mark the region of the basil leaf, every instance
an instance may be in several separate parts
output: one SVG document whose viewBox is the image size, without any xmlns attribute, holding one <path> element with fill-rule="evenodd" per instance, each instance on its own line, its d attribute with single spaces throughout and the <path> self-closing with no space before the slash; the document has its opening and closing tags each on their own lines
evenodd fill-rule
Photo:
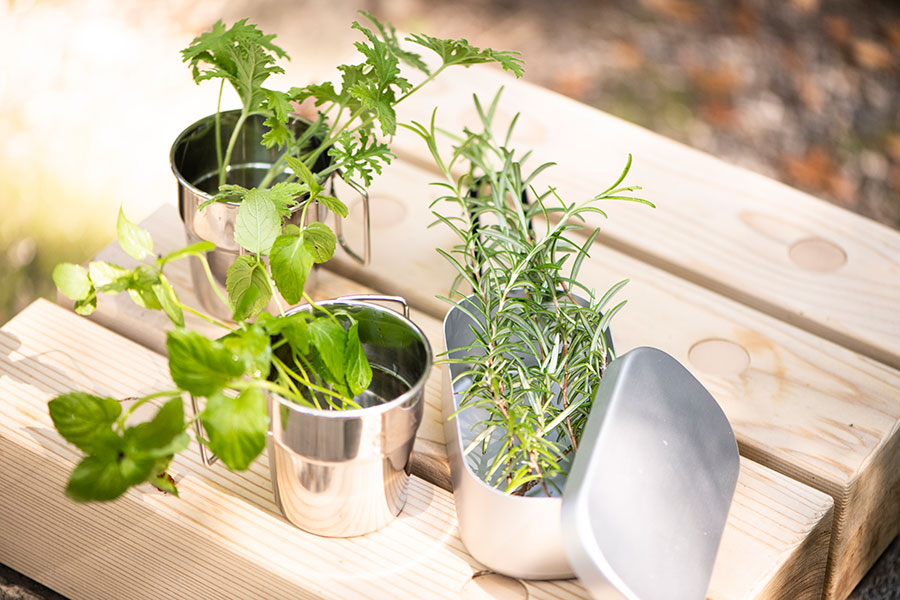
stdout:
<svg viewBox="0 0 900 600">
<path fill-rule="evenodd" d="M 226 277 L 226 290 L 235 320 L 242 320 L 250 317 L 262 311 L 267 305 L 272 295 L 272 291 L 264 265 L 251 255 L 241 255 L 228 269 Z"/>
<path fill-rule="evenodd" d="M 122 413 L 121 404 L 112 398 L 103 398 L 84 392 L 72 392 L 56 397 L 48 403 L 50 415 L 56 429 L 64 439 L 89 455 L 105 442 L 100 439 L 103 433 L 110 432 L 112 425 Z"/>
<path fill-rule="evenodd" d="M 186 448 L 189 442 L 189 437 L 184 431 L 185 424 L 184 419 L 183 402 L 181 397 L 175 397 L 161 406 L 152 420 L 127 429 L 125 433 L 125 451 L 128 456 L 155 459 L 170 456 Z"/>
<path fill-rule="evenodd" d="M 345 378 L 351 393 L 354 397 L 366 390 L 371 382 L 372 376 L 372 371 L 359 338 L 358 333 L 358 322 L 354 321 L 347 331 L 346 355 L 345 356 Z"/>
<path fill-rule="evenodd" d="M 261 190 L 253 189 L 248 190 L 239 206 L 235 224 L 234 239 L 242 247 L 250 252 L 266 255 L 268 254 L 274 241 L 281 231 L 282 225 L 282 220 L 275 205 Z"/>
<path fill-rule="evenodd" d="M 298 231 L 296 227 L 290 226 L 285 228 L 288 233 L 278 236 L 272 246 L 270 261 L 272 276 L 279 291 L 288 303 L 297 304 L 302 298 L 305 283 L 313 263 L 313 257 L 301 236 L 293 232 Z"/>
<path fill-rule="evenodd" d="M 336 239 L 335 235 L 328 226 L 320 222 L 316 221 L 309 224 L 302 232 L 303 243 L 307 247 L 314 262 L 319 263 L 325 262 L 333 256 L 336 245 Z"/>
<path fill-rule="evenodd" d="M 117 236 L 119 244 L 128 255 L 137 260 L 141 260 L 146 257 L 153 254 L 153 241 L 148 231 L 135 225 L 125 217 L 122 207 L 120 206 L 117 222 Z"/>
<path fill-rule="evenodd" d="M 341 325 L 330 318 L 321 317 L 308 324 L 308 331 L 311 343 L 315 348 L 324 365 L 331 375 L 331 383 L 343 383 L 345 376 L 345 360 L 347 341 L 347 333 Z"/>
<path fill-rule="evenodd" d="M 87 271 L 82 266 L 70 263 L 60 263 L 55 266 L 52 275 L 53 281 L 61 293 L 72 300 L 84 300 L 88 297 L 92 289 L 92 285 Z"/>
<path fill-rule="evenodd" d="M 263 393 L 257 389 L 250 388 L 233 398 L 218 392 L 210 396 L 206 406 L 200 416 L 201 421 L 209 438 L 209 448 L 232 470 L 244 470 L 265 448 L 269 420 L 266 409 Z"/>
<path fill-rule="evenodd" d="M 241 376 L 244 371 L 244 363 L 220 342 L 214 342 L 195 332 L 182 329 L 175 329 L 168 332 L 166 345 L 169 356 L 169 366 L 172 379 L 180 388 L 198 396 L 208 396 L 222 389 L 233 379 Z"/>
<path fill-rule="evenodd" d="M 183 311 L 178 301 L 176 292 L 167 279 L 160 275 L 160 281 L 151 287 L 159 304 L 175 326 L 183 328 L 185 324 Z"/>
</svg>

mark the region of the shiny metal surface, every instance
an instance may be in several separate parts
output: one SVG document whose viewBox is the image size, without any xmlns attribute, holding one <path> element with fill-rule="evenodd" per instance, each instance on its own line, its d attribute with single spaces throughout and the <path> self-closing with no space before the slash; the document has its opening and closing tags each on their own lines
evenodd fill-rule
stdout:
<svg viewBox="0 0 900 600">
<path fill-rule="evenodd" d="M 658 349 L 644 347 L 633 350 L 614 361 L 606 370 L 563 494 L 562 527 L 567 554 L 580 579 L 596 598 L 612 587 L 629 600 L 700 600 L 704 599 L 736 485 L 740 464 L 735 437 L 724 413 L 708 391 L 675 359 Z"/>
<path fill-rule="evenodd" d="M 656 349 L 640 348 L 613 360 L 604 376 L 568 480 L 559 482 L 564 497 L 508 496 L 484 484 L 478 473 L 483 460 L 478 449 L 463 457 L 462 451 L 479 432 L 472 429 L 480 416 L 470 408 L 444 423 L 461 537 L 471 555 L 491 569 L 510 576 L 537 579 L 578 576 L 596 598 L 622 598 L 647 600 L 703 598 L 736 484 L 740 463 L 733 431 L 717 403 L 688 371 L 671 357 Z M 444 318 L 445 347 L 460 348 L 471 342 L 470 317 L 456 307 Z M 460 395 L 471 380 L 454 378 L 466 369 L 465 364 L 444 367 L 443 410 L 447 418 L 458 410 Z"/>
<path fill-rule="evenodd" d="M 210 115 L 189 126 L 176 139 L 170 151 L 170 165 L 178 183 L 178 207 L 185 228 L 187 243 L 191 244 L 204 240 L 213 242 L 217 248 L 206 254 L 213 277 L 224 295 L 227 269 L 243 251 L 234 240 L 234 232 L 239 202 L 216 202 L 200 210 L 199 206 L 218 191 L 218 177 L 215 138 L 214 115 Z M 263 124 L 265 117 L 253 114 L 245 122 L 233 150 L 229 172 L 229 182 L 249 188 L 259 184 L 272 164 L 276 162 L 281 153 L 277 148 L 266 148 L 259 143 L 266 129 Z M 230 310 L 223 305 L 210 285 L 199 258 L 190 257 L 190 263 L 195 292 L 203 308 L 211 314 L 223 320 L 231 320 Z M 369 200 L 365 190 L 356 190 L 362 194 L 364 220 L 364 247 L 362 257 L 350 249 L 341 232 L 340 219 L 336 219 L 339 242 L 353 258 L 366 264 L 370 256 L 369 239 Z M 240 115 L 239 110 L 221 112 L 222 145 L 226 144 Z M 309 211 L 307 218 L 313 220 L 324 220 L 327 211 L 322 206 L 315 211 Z M 298 135 L 308 126 L 308 122 L 296 116 L 291 123 Z M 300 211 L 296 210 L 285 221 L 300 226 Z M 323 154 L 316 166 L 318 170 L 327 167 L 328 157 Z M 315 268 L 306 282 L 309 287 L 314 284 Z M 334 196 L 334 177 L 331 183 Z"/>
<path fill-rule="evenodd" d="M 394 311 L 366 302 L 339 299 L 318 303 L 330 311 L 342 309 L 358 319 L 360 338 L 373 370 L 372 385 L 356 399 L 366 408 L 343 411 L 328 411 L 306 408 L 278 397 L 270 396 L 271 435 L 269 441 L 269 459 L 275 497 L 285 517 L 293 524 L 307 531 L 325 536 L 346 537 L 365 534 L 384 526 L 400 512 L 405 502 L 410 461 L 415 435 L 422 418 L 424 386 L 432 366 L 432 353 L 426 337 L 416 325 Z M 370 300 L 396 300 L 374 297 Z M 296 310 L 311 310 L 307 305 Z"/>
</svg>

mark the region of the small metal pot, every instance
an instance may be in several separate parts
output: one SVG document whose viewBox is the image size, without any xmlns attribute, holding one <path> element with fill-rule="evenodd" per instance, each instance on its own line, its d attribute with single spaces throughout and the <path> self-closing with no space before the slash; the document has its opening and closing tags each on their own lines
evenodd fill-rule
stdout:
<svg viewBox="0 0 900 600">
<path fill-rule="evenodd" d="M 348 537 L 366 534 L 384 526 L 400 513 L 405 503 L 415 436 L 422 419 L 424 386 L 431 371 L 433 357 L 430 345 L 422 330 L 408 319 L 409 310 L 404 298 L 390 296 L 348 296 L 316 304 L 330 311 L 339 309 L 352 315 L 359 324 L 359 337 L 373 372 L 372 384 L 355 399 L 364 408 L 347 410 L 319 410 L 302 406 L 272 394 L 268 396 L 270 422 L 268 456 L 275 498 L 283 514 L 292 524 L 311 533 L 332 537 Z M 403 315 L 372 302 L 399 302 L 403 308 Z M 201 444 L 201 455 L 207 466 L 216 461 Z M 293 311 L 311 311 L 312 307 L 305 305 Z M 205 437 L 198 420 L 197 437 Z"/>
<path fill-rule="evenodd" d="M 189 126 L 176 139 L 170 151 L 170 165 L 178 183 L 178 200 L 179 210 L 185 229 L 188 245 L 205 240 L 215 244 L 216 248 L 206 255 L 214 278 L 224 294 L 227 270 L 244 250 L 234 241 L 234 232 L 239 202 L 217 202 L 200 209 L 201 205 L 218 192 L 218 170 L 215 128 L 215 115 L 209 115 Z M 250 188 L 259 184 L 271 166 L 279 159 L 284 149 L 263 147 L 261 140 L 266 130 L 263 115 L 251 115 L 245 121 L 233 150 L 227 178 L 228 183 Z M 200 260 L 191 256 L 190 262 L 195 291 L 203 309 L 220 319 L 230 320 L 231 314 L 211 288 Z M 368 197 L 364 189 L 353 188 L 362 195 L 364 225 L 363 230 L 363 250 L 361 256 L 349 248 L 342 234 L 341 219 L 336 219 L 335 230 L 341 245 L 352 257 L 363 264 L 369 261 L 369 208 Z M 240 116 L 239 109 L 220 113 L 222 154 Z M 290 122 L 296 136 L 309 127 L 309 122 L 295 115 Z M 308 212 L 308 218 L 321 221 L 327 215 L 323 206 Z M 328 167 L 329 157 L 323 152 L 316 165 L 316 171 Z M 285 221 L 300 226 L 300 210 L 295 210 Z M 312 286 L 314 274 L 310 274 L 307 285 Z"/>
</svg>

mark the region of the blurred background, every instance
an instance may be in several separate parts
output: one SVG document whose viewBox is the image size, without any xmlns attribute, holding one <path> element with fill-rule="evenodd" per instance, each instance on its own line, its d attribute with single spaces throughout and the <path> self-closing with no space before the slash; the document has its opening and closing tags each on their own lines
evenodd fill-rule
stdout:
<svg viewBox="0 0 900 600">
<path fill-rule="evenodd" d="M 181 0 L 7 0 L 0 10 L 0 138 L 0 324 L 38 296 L 55 296 L 49 272 L 58 261 L 83 262 L 113 238 L 116 209 L 122 203 L 131 219 L 140 220 L 164 202 L 175 202 L 175 184 L 168 167 L 168 149 L 175 136 L 192 121 L 215 110 L 217 85 L 195 87 L 177 52 L 221 17 L 228 23 L 245 16 L 276 38 L 293 58 L 277 88 L 332 77 L 334 66 L 353 55 L 351 22 L 360 8 L 392 21 L 400 29 L 447 37 L 465 37 L 478 46 L 520 50 L 526 61 L 526 79 L 895 227 L 900 227 L 900 3 L 883 0 L 637 0 L 463 0 L 442 3 L 424 0 L 205 0 L 201 2 Z"/>
</svg>

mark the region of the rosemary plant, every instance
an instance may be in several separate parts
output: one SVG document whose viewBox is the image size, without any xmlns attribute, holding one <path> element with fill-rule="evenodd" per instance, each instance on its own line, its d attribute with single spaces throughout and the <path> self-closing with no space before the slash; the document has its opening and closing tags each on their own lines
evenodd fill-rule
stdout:
<svg viewBox="0 0 900 600">
<path fill-rule="evenodd" d="M 457 236 L 458 242 L 450 251 L 438 250 L 455 268 L 457 275 L 447 301 L 470 315 L 475 340 L 468 348 L 447 349 L 456 357 L 443 360 L 467 365 L 460 376 L 473 378 L 460 403 L 460 411 L 477 408 L 486 416 L 476 426 L 477 434 L 464 452 L 497 450 L 483 476 L 488 484 L 514 494 L 523 494 L 539 484 L 547 496 L 577 446 L 607 362 L 615 356 L 607 338 L 609 322 L 626 302 L 605 308 L 628 280 L 617 283 L 599 297 L 577 277 L 599 230 L 588 231 L 585 237 L 576 237 L 587 213 L 605 214 L 597 205 L 600 201 L 616 199 L 652 204 L 631 194 L 640 187 L 621 185 L 630 168 L 631 156 L 617 181 L 599 194 L 579 202 L 565 202 L 552 187 L 538 194 L 533 187 L 535 177 L 553 164 L 549 162 L 529 171 L 524 165 L 530 153 L 519 156 L 508 146 L 515 120 L 500 142 L 490 127 L 499 98 L 499 92 L 486 111 L 476 97 L 474 101 L 484 129 L 478 133 L 465 129 L 448 161 L 441 156 L 435 136 L 434 116 L 429 129 L 418 122 L 409 127 L 425 141 L 445 181 L 438 184 L 445 193 L 431 204 L 448 203 L 457 210 L 434 215 Z"/>
</svg>

